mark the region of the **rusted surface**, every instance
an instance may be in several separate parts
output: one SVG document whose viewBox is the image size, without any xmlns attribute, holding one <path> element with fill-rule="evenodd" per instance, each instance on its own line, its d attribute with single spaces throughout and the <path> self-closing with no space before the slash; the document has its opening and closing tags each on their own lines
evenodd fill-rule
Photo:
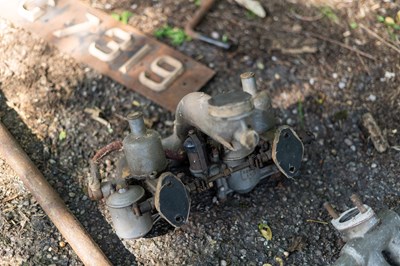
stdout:
<svg viewBox="0 0 400 266">
<path fill-rule="evenodd" d="M 100 160 L 112 152 L 122 150 L 123 146 L 122 141 L 117 140 L 109 144 L 102 148 L 98 151 L 96 153 L 92 159 L 93 162 L 98 163 L 99 163 Z"/>
<path fill-rule="evenodd" d="M 194 30 L 196 26 L 197 26 L 214 4 L 215 0 L 203 0 L 200 7 L 196 12 L 193 17 L 189 20 L 185 27 L 185 31 L 187 35 L 194 39 L 198 39 L 200 35 L 199 33 Z"/>
<path fill-rule="evenodd" d="M 85 265 L 112 265 L 97 245 L 75 217 L 72 215 L 64 203 L 26 154 L 14 138 L 9 132 L 4 125 L 0 121 L 0 157 L 5 159 L 6 161 L 16 173 L 23 182 L 25 187 L 29 190 L 57 228 Z"/>
<path fill-rule="evenodd" d="M 43 8 L 46 13 L 32 23 L 18 14 L 18 1 L 0 0 L 0 16 L 5 18 L 37 34 L 58 47 L 61 51 L 71 55 L 78 60 L 87 64 L 91 67 L 143 95 L 171 111 L 175 111 L 176 106 L 182 97 L 191 92 L 199 90 L 216 72 L 171 48 L 145 35 L 129 25 L 125 25 L 115 20 L 110 16 L 75 0 L 59 0 L 54 7 L 48 6 Z M 140 82 L 138 77 L 143 72 L 152 79 L 161 82 L 162 78 L 158 75 L 151 73 L 150 68 L 152 62 L 164 55 L 168 55 L 183 64 L 183 72 L 178 75 L 168 84 L 166 89 L 158 92 L 147 87 Z M 132 42 L 129 46 L 121 50 L 119 55 L 113 60 L 106 62 L 99 59 L 89 53 L 89 47 L 93 42 L 103 44 L 109 42 L 111 38 L 105 37 L 105 33 L 112 28 L 118 28 L 130 34 Z M 88 21 L 87 14 L 92 15 L 100 20 L 99 24 L 84 30 L 65 36 L 58 34 L 54 35 L 54 32 Z M 129 60 L 133 59 L 128 67 L 123 67 Z"/>
<path fill-rule="evenodd" d="M 217 46 L 224 49 L 230 49 L 231 45 L 228 43 L 223 42 L 206 36 L 196 31 L 195 32 L 195 27 L 199 24 L 209 10 L 211 9 L 215 2 L 215 0 L 203 0 L 201 1 L 201 5 L 200 7 L 193 16 L 188 22 L 185 26 L 185 31 L 187 35 L 194 39 L 203 41 L 204 42 Z"/>
<path fill-rule="evenodd" d="M 101 188 L 101 176 L 98 167 L 98 165 L 103 158 L 109 154 L 115 151 L 119 151 L 123 149 L 123 145 L 122 141 L 117 140 L 109 144 L 97 151 L 93 158 L 90 161 L 90 175 L 88 178 L 88 193 L 89 197 L 93 200 L 98 200 L 104 197 Z"/>
</svg>

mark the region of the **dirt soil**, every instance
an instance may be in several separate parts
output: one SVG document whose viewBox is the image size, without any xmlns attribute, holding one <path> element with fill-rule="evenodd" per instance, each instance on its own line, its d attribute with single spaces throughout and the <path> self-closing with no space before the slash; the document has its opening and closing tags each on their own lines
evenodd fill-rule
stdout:
<svg viewBox="0 0 400 266">
<path fill-rule="evenodd" d="M 255 71 L 259 88 L 269 92 L 281 123 L 312 131 L 317 139 L 306 147 L 301 176 L 272 186 L 262 183 L 246 195 L 232 194 L 226 202 L 216 202 L 212 191 L 193 196 L 190 219 L 187 226 L 174 230 L 160 222 L 150 237 L 126 241 L 119 240 L 108 222 L 104 202 L 91 202 L 85 193 L 85 180 L 89 172 L 88 161 L 97 149 L 128 134 L 127 124 L 122 118 L 139 105 L 143 108 L 147 124 L 165 136 L 171 133 L 174 115 L 141 96 L 69 57 L 34 35 L 0 19 L 0 118 L 20 142 L 29 155 L 76 216 L 115 265 L 325 265 L 334 263 L 343 244 L 322 205 L 328 199 L 340 213 L 351 207 L 349 196 L 355 192 L 359 193 L 367 204 L 378 210 L 400 206 L 400 73 L 399 32 L 376 20 L 378 16 L 396 16 L 400 5 L 389 1 L 337 1 L 269 0 L 261 1 L 268 14 L 264 19 L 256 17 L 231 0 L 218 2 L 197 29 L 207 35 L 221 38 L 224 34 L 239 47 L 235 50 L 227 52 L 197 41 L 189 41 L 175 48 L 215 70 L 218 74 L 202 90 L 212 95 L 240 89 L 240 72 Z M 4 160 L 0 158 L 0 265 L 83 265 L 78 258 Z M 158 28 L 166 24 L 182 28 L 190 15 L 198 8 L 194 1 L 163 0 L 141 1 L 92 0 L 85 2 L 108 13 L 130 10 L 135 15 L 128 21 L 131 25 L 150 35 Z M 368 135 L 361 129 L 361 116 L 370 111 L 392 147 L 382 154 L 375 150 Z M 102 117 L 110 123 L 110 129 L 92 119 L 84 108 L 100 108 Z M 258 223 L 267 223 L 272 231 L 273 239 L 267 242 L 258 231 Z M 102 166 L 103 175 L 112 177 L 114 162 L 107 159 Z"/>
</svg>

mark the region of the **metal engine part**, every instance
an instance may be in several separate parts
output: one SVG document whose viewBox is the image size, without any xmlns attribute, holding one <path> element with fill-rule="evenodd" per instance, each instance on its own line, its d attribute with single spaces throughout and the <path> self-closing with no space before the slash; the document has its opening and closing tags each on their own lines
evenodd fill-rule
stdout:
<svg viewBox="0 0 400 266">
<path fill-rule="evenodd" d="M 377 215 L 368 205 L 363 204 L 358 195 L 352 194 L 351 199 L 355 207 L 348 210 L 339 215 L 335 211 L 329 203 L 325 203 L 324 206 L 332 217 L 332 224 L 341 234 L 343 240 L 348 243 L 342 248 L 340 258 L 335 262 L 334 266 L 383 266 L 400 265 L 400 215 L 394 211 L 386 210 Z"/>
<path fill-rule="evenodd" d="M 122 238 L 140 238 L 150 231 L 154 222 L 160 217 L 176 227 L 182 226 L 187 221 L 190 210 L 190 200 L 189 193 L 199 192 L 216 187 L 218 198 L 224 200 L 231 192 L 248 193 L 262 180 L 275 174 L 280 173 L 289 178 L 298 175 L 303 155 L 303 143 L 293 129 L 288 126 L 277 127 L 273 110 L 266 90 L 258 93 L 253 73 L 243 73 L 241 77 L 243 90 L 214 96 L 196 92 L 186 95 L 180 102 L 177 107 L 173 134 L 163 140 L 156 131 L 146 128 L 141 112 L 135 112 L 127 116 L 131 132 L 123 141 L 116 141 L 101 149 L 91 160 L 91 173 L 88 184 L 89 196 L 93 199 L 105 198 L 109 209 L 117 235 Z M 108 181 L 101 181 L 98 165 L 101 159 L 112 152 L 123 150 L 124 155 L 118 164 L 118 178 Z M 189 166 L 184 165 L 188 160 Z"/>
</svg>

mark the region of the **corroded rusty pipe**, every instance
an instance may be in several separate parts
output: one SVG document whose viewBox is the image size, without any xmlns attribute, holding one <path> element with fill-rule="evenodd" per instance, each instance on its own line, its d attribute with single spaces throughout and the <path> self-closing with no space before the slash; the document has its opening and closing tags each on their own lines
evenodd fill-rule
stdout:
<svg viewBox="0 0 400 266">
<path fill-rule="evenodd" d="M 112 265 L 94 241 L 75 217 L 68 209 L 59 196 L 46 180 L 21 147 L 4 125 L 0 121 L 0 157 L 4 158 L 11 167 L 20 178 L 26 187 L 31 193 L 73 249 L 85 265 Z"/>
<path fill-rule="evenodd" d="M 197 39 L 222 48 L 225 49 L 230 49 L 231 45 L 208 37 L 203 35 L 195 30 L 195 28 L 200 22 L 204 17 L 206 14 L 212 7 L 215 1 L 216 0 L 203 0 L 201 1 L 201 5 L 200 7 L 194 15 L 188 22 L 185 26 L 185 33 L 193 39 Z"/>
</svg>

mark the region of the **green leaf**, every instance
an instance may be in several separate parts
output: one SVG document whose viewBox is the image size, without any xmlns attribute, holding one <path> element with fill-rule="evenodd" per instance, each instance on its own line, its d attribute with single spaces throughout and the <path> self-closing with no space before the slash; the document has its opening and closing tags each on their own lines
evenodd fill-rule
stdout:
<svg viewBox="0 0 400 266">
<path fill-rule="evenodd" d="M 128 24 L 129 18 L 133 16 L 133 13 L 128 11 L 123 11 L 121 14 L 121 22 L 124 24 Z"/>
<path fill-rule="evenodd" d="M 263 223 L 260 223 L 258 226 L 259 230 L 261 234 L 266 240 L 270 241 L 272 238 L 272 231 L 268 225 Z"/>
<path fill-rule="evenodd" d="M 350 24 L 350 28 L 353 29 L 357 29 L 358 28 L 358 24 L 355 22 L 351 22 Z"/>
<path fill-rule="evenodd" d="M 249 10 L 247 10 L 245 14 L 246 14 L 246 18 L 250 20 L 255 19 L 257 17 L 256 14 Z"/>
<path fill-rule="evenodd" d="M 377 21 L 380 22 L 384 22 L 385 20 L 386 19 L 382 16 L 377 15 L 379 16 L 377 16 Z"/>
<path fill-rule="evenodd" d="M 112 12 L 111 17 L 118 21 L 120 21 L 121 18 L 119 14 L 115 13 L 113 13 Z"/>
<path fill-rule="evenodd" d="M 338 18 L 337 16 L 331 8 L 327 6 L 321 8 L 321 13 L 326 17 L 332 21 L 336 23 L 340 20 Z"/>
<path fill-rule="evenodd" d="M 59 134 L 59 140 L 61 141 L 65 140 L 67 136 L 67 132 L 64 130 L 62 130 Z"/>
<path fill-rule="evenodd" d="M 177 46 L 182 44 L 185 41 L 191 40 L 190 39 L 182 29 L 178 28 L 173 28 L 168 25 L 166 25 L 154 31 L 154 36 L 158 38 L 168 38 L 171 42 L 172 44 Z"/>
<path fill-rule="evenodd" d="M 199 7 L 200 5 L 201 7 L 201 0 L 195 0 L 194 4 Z"/>
<path fill-rule="evenodd" d="M 227 43 L 228 41 L 228 36 L 225 34 L 223 34 L 222 37 L 222 42 Z"/>
</svg>

